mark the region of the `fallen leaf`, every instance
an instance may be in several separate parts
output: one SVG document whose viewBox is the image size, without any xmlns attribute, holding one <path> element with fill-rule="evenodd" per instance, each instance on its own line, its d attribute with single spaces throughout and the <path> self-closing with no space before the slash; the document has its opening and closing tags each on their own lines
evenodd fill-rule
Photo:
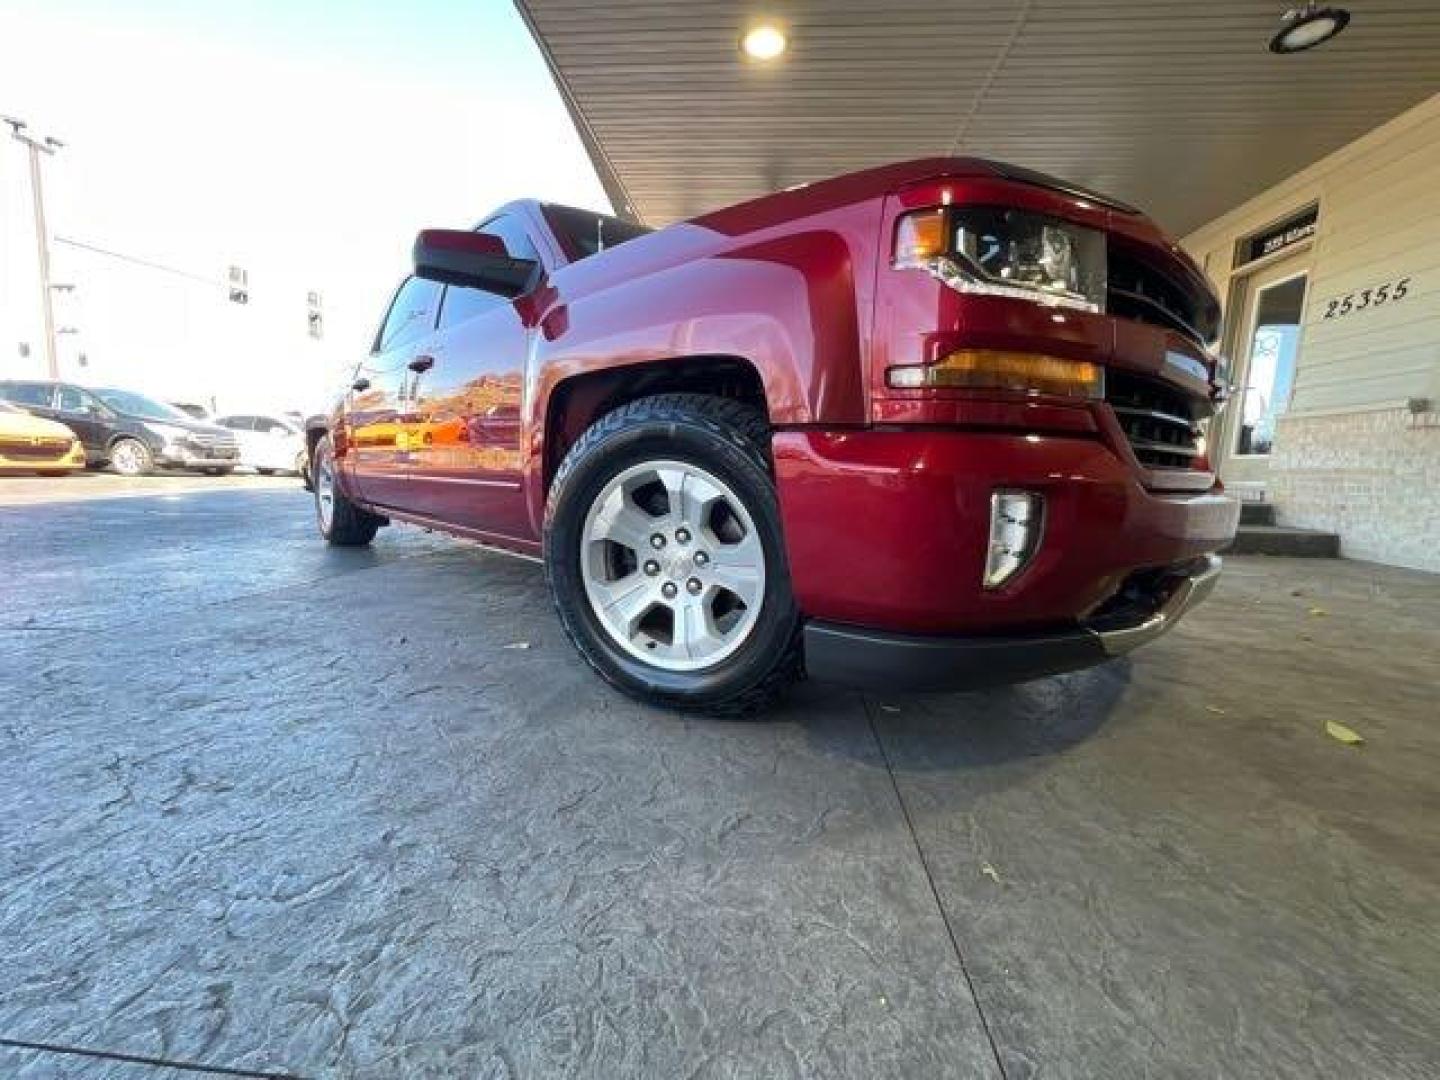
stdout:
<svg viewBox="0 0 1440 1080">
<path fill-rule="evenodd" d="M 1207 705 L 1205 710 L 1217 715 L 1226 715 L 1226 710 L 1220 707 L 1213 705 Z"/>
<path fill-rule="evenodd" d="M 1329 612 L 1325 609 L 1320 607 L 1313 607 L 1309 609 L 1309 615 L 1312 617 L 1323 617 L 1328 616 Z"/>
<path fill-rule="evenodd" d="M 1359 746 L 1364 744 L 1364 738 L 1348 726 L 1332 720 L 1327 720 L 1325 724 L 1325 731 L 1332 738 L 1346 745 Z"/>
<path fill-rule="evenodd" d="M 1292 589 L 1291 594 L 1294 597 L 1301 597 L 1305 595 L 1304 590 L 1299 588 L 1294 588 L 1296 589 Z"/>
<path fill-rule="evenodd" d="M 521 641 L 523 642 L 516 642 L 505 645 L 503 648 L 509 650 L 528 650 L 531 646 L 529 642 Z"/>
<path fill-rule="evenodd" d="M 1000 877 L 994 867 L 990 863 L 986 862 L 981 865 L 981 875 L 990 879 L 997 884 L 1001 883 Z"/>
</svg>

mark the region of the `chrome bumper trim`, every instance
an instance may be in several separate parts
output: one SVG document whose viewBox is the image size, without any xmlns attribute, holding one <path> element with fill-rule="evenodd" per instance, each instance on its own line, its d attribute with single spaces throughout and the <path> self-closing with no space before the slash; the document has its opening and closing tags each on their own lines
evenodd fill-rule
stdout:
<svg viewBox="0 0 1440 1080">
<path fill-rule="evenodd" d="M 1181 581 L 1159 609 L 1143 621 L 1133 626 L 1102 631 L 1090 630 L 1098 638 L 1107 656 L 1114 657 L 1123 655 L 1158 638 L 1171 629 L 1186 612 L 1206 599 L 1215 588 L 1222 568 L 1222 561 L 1219 556 L 1211 555 L 1206 557 L 1206 565 Z"/>
</svg>

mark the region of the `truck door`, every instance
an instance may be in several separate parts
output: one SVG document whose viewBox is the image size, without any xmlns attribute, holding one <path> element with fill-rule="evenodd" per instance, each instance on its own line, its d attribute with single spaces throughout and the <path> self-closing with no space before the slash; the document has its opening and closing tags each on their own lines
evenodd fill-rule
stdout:
<svg viewBox="0 0 1440 1080">
<path fill-rule="evenodd" d="M 444 287 L 437 329 L 426 351 L 429 362 L 411 376 L 410 409 L 416 423 L 410 458 L 413 496 L 417 512 L 444 522 L 505 538 L 533 539 L 522 491 L 523 463 L 521 409 L 530 331 L 523 320 L 521 299 L 454 285 Z M 521 217 L 507 213 L 485 223 L 477 230 L 502 237 L 511 256 L 539 263 L 540 257 Z"/>
<path fill-rule="evenodd" d="M 345 414 L 348 450 L 346 456 L 358 494 L 366 503 L 412 510 L 407 492 L 409 430 L 414 420 L 407 412 L 408 382 L 416 367 L 421 367 L 433 332 L 441 285 L 410 276 L 397 289 L 369 357 L 359 369 L 346 401 Z"/>
</svg>

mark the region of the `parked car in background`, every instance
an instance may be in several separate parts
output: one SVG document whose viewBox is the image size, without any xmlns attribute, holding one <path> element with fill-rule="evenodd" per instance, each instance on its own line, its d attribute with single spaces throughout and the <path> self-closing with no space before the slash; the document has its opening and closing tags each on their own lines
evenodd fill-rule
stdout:
<svg viewBox="0 0 1440 1080">
<path fill-rule="evenodd" d="M 74 431 L 83 444 L 89 466 L 110 465 L 113 470 L 125 475 L 143 475 L 157 468 L 184 468 L 219 475 L 232 472 L 238 458 L 238 445 L 231 431 L 196 421 L 180 411 L 137 392 L 113 388 L 86 388 L 70 383 L 32 380 L 0 380 L 0 400 L 8 400 L 33 414 L 61 422 Z"/>
<path fill-rule="evenodd" d="M 63 424 L 34 415 L 6 401 L 0 401 L 0 473 L 36 472 L 46 476 L 60 476 L 85 468 L 86 458 L 83 446 L 72 430 Z"/>
<path fill-rule="evenodd" d="M 263 475 L 285 472 L 303 476 L 307 466 L 307 453 L 302 428 L 287 417 L 259 414 L 236 414 L 218 417 L 214 423 L 233 432 L 240 447 L 238 464 L 254 468 Z"/>
<path fill-rule="evenodd" d="M 498 209 L 476 231 L 426 230 L 415 240 L 414 275 L 400 283 L 348 394 L 313 454 L 318 527 L 330 544 L 364 544 L 391 518 L 420 524 L 542 559 L 561 624 L 585 660 L 612 684 L 646 701 L 718 712 L 753 712 L 801 674 L 890 688 L 957 687 L 1035 678 L 1107 661 L 1159 636 L 1213 589 L 1240 513 L 1205 454 L 1203 427 L 1225 395 L 1215 351 L 1220 303 L 1201 269 L 1137 209 L 1053 178 L 997 162 L 949 157 L 900 163 L 790 190 L 648 233 L 632 223 L 525 199 Z"/>
</svg>

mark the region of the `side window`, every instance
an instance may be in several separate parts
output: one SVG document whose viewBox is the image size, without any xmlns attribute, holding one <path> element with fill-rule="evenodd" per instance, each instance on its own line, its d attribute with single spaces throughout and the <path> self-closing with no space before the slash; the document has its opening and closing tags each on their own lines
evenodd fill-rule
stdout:
<svg viewBox="0 0 1440 1080">
<path fill-rule="evenodd" d="M 59 388 L 58 409 L 65 412 L 74 413 L 84 412 L 88 402 L 85 395 L 77 388 L 67 386 Z"/>
<path fill-rule="evenodd" d="M 509 302 L 502 296 L 482 290 L 447 285 L 443 296 L 439 321 L 440 330 L 448 329 L 493 308 Z M 476 231 L 498 236 L 504 243 L 508 254 L 515 258 L 539 263 L 540 257 L 521 219 L 513 214 L 504 214 L 482 224 Z"/>
<path fill-rule="evenodd" d="M 441 288 L 437 283 L 413 277 L 407 279 L 397 292 L 377 341 L 376 352 L 385 352 L 421 338 L 432 330 L 436 304 Z"/>
<path fill-rule="evenodd" d="M 24 383 L 7 383 L 0 386 L 0 393 L 5 399 L 18 404 L 44 408 L 49 408 L 53 399 L 52 387 L 46 384 Z"/>
<path fill-rule="evenodd" d="M 497 294 L 478 289 L 451 286 L 447 286 L 444 292 L 440 314 L 440 329 L 444 330 L 464 322 L 482 313 L 493 309 L 508 302 L 505 298 Z"/>
</svg>

